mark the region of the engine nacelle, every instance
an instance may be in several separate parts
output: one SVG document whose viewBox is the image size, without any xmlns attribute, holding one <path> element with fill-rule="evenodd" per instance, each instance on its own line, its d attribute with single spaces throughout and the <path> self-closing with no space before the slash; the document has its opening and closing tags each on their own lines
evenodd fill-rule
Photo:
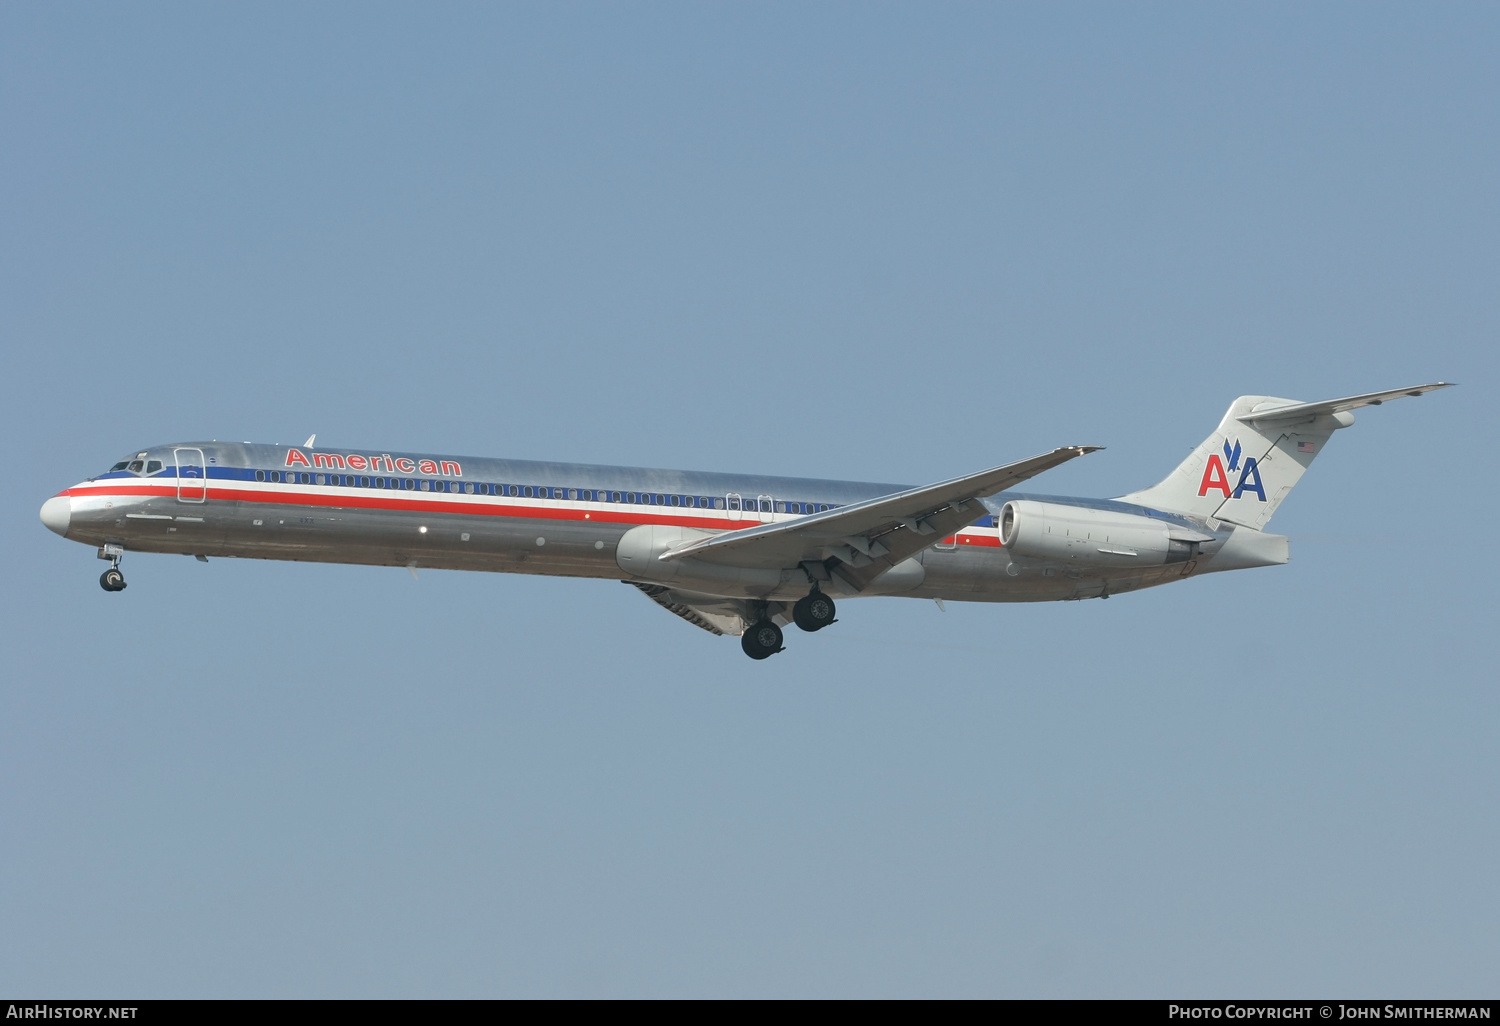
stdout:
<svg viewBox="0 0 1500 1026">
<path fill-rule="evenodd" d="M 1214 540 L 1212 535 L 1189 530 L 1146 516 L 1029 500 L 1016 500 L 1006 503 L 1000 514 L 1000 542 L 1012 556 L 1025 559 L 1109 567 L 1146 567 L 1182 562 L 1194 557 L 1199 543 Z"/>
</svg>

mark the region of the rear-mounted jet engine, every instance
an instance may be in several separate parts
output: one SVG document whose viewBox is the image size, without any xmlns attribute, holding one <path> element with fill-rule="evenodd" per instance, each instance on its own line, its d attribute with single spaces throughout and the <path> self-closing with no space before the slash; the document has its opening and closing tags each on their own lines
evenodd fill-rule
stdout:
<svg viewBox="0 0 1500 1026">
<path fill-rule="evenodd" d="M 1211 534 L 1145 516 L 1032 500 L 1016 500 L 1006 503 L 1000 514 L 1001 543 L 1012 556 L 1037 560 L 1101 566 L 1155 566 L 1183 562 L 1196 557 L 1199 545 L 1215 540 Z"/>
</svg>

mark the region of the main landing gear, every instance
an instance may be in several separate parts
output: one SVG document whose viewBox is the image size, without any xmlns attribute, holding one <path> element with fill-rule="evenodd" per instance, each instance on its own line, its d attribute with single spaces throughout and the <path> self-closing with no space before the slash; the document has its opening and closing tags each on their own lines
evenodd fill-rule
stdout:
<svg viewBox="0 0 1500 1026">
<path fill-rule="evenodd" d="M 127 584 L 119 568 L 119 562 L 124 553 L 124 549 L 122 545 L 106 544 L 99 549 L 98 558 L 111 561 L 111 567 L 100 576 L 100 586 L 107 592 L 118 592 L 124 590 Z"/>
<path fill-rule="evenodd" d="M 793 620 L 800 629 L 809 632 L 814 632 L 834 623 L 836 610 L 834 602 L 816 589 L 796 603 L 793 608 Z"/>
<path fill-rule="evenodd" d="M 747 628 L 741 637 L 742 649 L 751 659 L 762 660 L 783 650 L 783 633 L 780 627 L 766 615 L 765 603 L 759 603 L 752 607 L 752 614 L 760 618 Z M 813 632 L 835 623 L 835 603 L 815 588 L 812 592 L 795 603 L 792 610 L 792 619 L 803 631 Z"/>
<path fill-rule="evenodd" d="M 741 637 L 743 651 L 752 659 L 762 660 L 783 650 L 783 634 L 779 626 L 767 619 L 753 624 L 747 628 Z"/>
</svg>

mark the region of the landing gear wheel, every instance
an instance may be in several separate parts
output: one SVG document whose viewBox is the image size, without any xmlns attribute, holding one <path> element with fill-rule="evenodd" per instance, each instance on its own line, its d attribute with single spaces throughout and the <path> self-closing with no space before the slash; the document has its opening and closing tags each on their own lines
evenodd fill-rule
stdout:
<svg viewBox="0 0 1500 1026">
<path fill-rule="evenodd" d="M 762 660 L 782 650 L 783 635 L 781 630 L 775 623 L 768 620 L 762 620 L 746 629 L 742 637 L 742 648 L 746 655 L 755 660 Z"/>
<path fill-rule="evenodd" d="M 100 576 L 100 585 L 106 592 L 117 592 L 125 589 L 126 583 L 122 573 L 116 568 L 112 567 Z"/>
<path fill-rule="evenodd" d="M 808 632 L 814 632 L 835 622 L 835 603 L 819 591 L 814 591 L 798 601 L 793 608 L 793 620 L 799 628 Z"/>
</svg>

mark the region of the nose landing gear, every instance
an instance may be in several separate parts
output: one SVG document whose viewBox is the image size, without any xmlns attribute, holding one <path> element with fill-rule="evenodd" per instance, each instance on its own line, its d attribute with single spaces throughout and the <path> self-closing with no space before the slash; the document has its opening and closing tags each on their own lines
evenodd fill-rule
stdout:
<svg viewBox="0 0 1500 1026">
<path fill-rule="evenodd" d="M 111 567 L 100 576 L 100 586 L 107 592 L 116 592 L 124 590 L 127 585 L 122 573 L 119 569 L 119 562 L 124 553 L 123 545 L 105 544 L 99 549 L 98 558 L 111 561 Z"/>
</svg>

